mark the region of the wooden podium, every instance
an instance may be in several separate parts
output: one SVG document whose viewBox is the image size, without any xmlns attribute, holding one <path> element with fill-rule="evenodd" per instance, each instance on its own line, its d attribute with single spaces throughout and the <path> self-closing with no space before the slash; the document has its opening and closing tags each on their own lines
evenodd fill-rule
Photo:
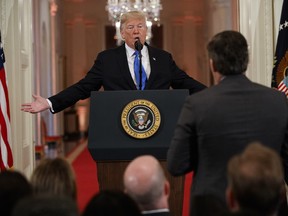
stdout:
<svg viewBox="0 0 288 216">
<path fill-rule="evenodd" d="M 123 177 L 124 171 L 129 162 L 138 156 L 147 154 L 155 156 L 159 160 L 170 183 L 171 187 L 171 191 L 169 203 L 171 215 L 176 216 L 182 216 L 184 176 L 178 177 L 174 177 L 169 174 L 166 167 L 166 156 L 178 117 L 185 99 L 188 95 L 188 90 L 155 90 L 135 91 L 113 91 L 91 92 L 90 103 L 90 113 L 88 143 L 88 148 L 93 158 L 97 165 L 97 171 L 99 186 L 100 190 L 107 189 L 118 189 L 123 190 Z M 146 116 L 147 128 L 151 127 L 150 130 L 142 131 L 134 127 L 135 123 L 135 113 L 140 110 L 144 111 L 148 109 Z"/>
</svg>

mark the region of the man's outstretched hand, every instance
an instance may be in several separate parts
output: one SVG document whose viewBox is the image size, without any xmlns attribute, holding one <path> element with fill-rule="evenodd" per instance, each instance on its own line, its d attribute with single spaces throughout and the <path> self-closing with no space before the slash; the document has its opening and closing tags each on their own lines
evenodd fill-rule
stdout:
<svg viewBox="0 0 288 216">
<path fill-rule="evenodd" d="M 21 105 L 21 110 L 25 112 L 36 113 L 44 111 L 50 108 L 50 107 L 46 99 L 40 96 L 36 95 L 32 95 L 35 100 L 34 101 L 30 103 L 26 103 Z"/>
</svg>

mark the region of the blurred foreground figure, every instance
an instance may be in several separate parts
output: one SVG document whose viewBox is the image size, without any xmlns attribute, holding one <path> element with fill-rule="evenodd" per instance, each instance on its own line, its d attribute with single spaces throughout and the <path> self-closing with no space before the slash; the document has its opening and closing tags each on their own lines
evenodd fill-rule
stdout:
<svg viewBox="0 0 288 216">
<path fill-rule="evenodd" d="M 277 215 L 278 208 L 283 200 L 286 200 L 286 195 L 282 163 L 280 157 L 275 151 L 260 144 L 256 143 L 248 146 L 244 152 L 231 158 L 228 164 L 228 185 L 226 193 L 226 197 L 229 208 L 234 212 L 241 211 L 243 210 L 253 212 L 260 216 L 268 216 Z"/>
<path fill-rule="evenodd" d="M 66 196 L 46 195 L 42 195 L 36 195 L 29 197 L 26 198 L 22 200 L 16 205 L 14 210 L 13 211 L 12 216 L 79 216 L 78 211 L 76 203 L 72 198 Z"/>
<path fill-rule="evenodd" d="M 25 197 L 28 196 L 32 195 L 32 188 L 29 182 L 25 176 L 21 173 L 17 171 L 7 170 L 6 171 L 0 172 L 0 207 L 1 215 L 10 216 L 12 211 L 12 210 L 17 203 L 18 202 Z"/>
<path fill-rule="evenodd" d="M 98 193 L 94 195 L 88 203 L 83 212 L 82 216 L 141 216 L 141 214 L 140 210 L 134 200 L 129 196 L 123 192 L 122 191 L 112 190 L 103 190 Z"/>
<path fill-rule="evenodd" d="M 142 214 L 154 216 L 169 216 L 169 205 L 168 201 L 170 193 L 170 185 L 158 160 L 152 156 L 148 155 L 144 155 L 136 158 L 130 162 L 125 170 L 123 179 L 125 192 L 131 196 L 136 202 L 140 208 L 142 212 Z"/>
</svg>

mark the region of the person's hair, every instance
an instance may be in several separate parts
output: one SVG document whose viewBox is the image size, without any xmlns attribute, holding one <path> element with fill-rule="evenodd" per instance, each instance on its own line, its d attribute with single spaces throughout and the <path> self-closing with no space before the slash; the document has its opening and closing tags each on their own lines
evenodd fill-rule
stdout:
<svg viewBox="0 0 288 216">
<path fill-rule="evenodd" d="M 215 35 L 208 44 L 207 47 L 209 58 L 213 60 L 214 69 L 223 75 L 235 75 L 244 73 L 247 69 L 248 63 L 249 62 L 248 45 L 246 40 L 244 36 L 240 33 L 236 31 L 224 31 Z"/>
<path fill-rule="evenodd" d="M 70 197 L 65 196 L 51 195 L 38 194 L 33 196 L 27 197 L 23 199 L 18 203 L 17 204 L 13 210 L 11 216 L 78 216 L 79 214 L 77 205 L 75 200 Z"/>
<path fill-rule="evenodd" d="M 25 176 L 19 172 L 17 171 L 8 170 L 4 171 L 0 171 L 0 203 L 1 215 L 10 216 L 13 208 L 17 202 L 23 198 L 32 194 L 32 189 L 31 185 Z"/>
<path fill-rule="evenodd" d="M 126 191 L 138 204 L 143 210 L 149 210 L 156 209 L 157 207 L 157 202 L 162 196 L 164 192 L 164 185 L 166 181 L 166 177 L 160 163 L 157 163 L 155 169 L 149 178 L 149 183 L 146 184 L 145 189 L 146 190 L 136 190 L 135 187 L 129 187 L 129 184 L 125 186 Z M 139 187 L 141 186 L 140 184 Z"/>
<path fill-rule="evenodd" d="M 122 14 L 120 18 L 120 29 L 122 30 L 124 28 L 127 21 L 133 19 L 138 20 L 136 19 L 141 20 L 143 20 L 145 25 L 146 25 L 146 14 L 140 11 L 129 11 L 129 12 Z"/>
<path fill-rule="evenodd" d="M 34 194 L 46 194 L 65 195 L 70 197 L 76 200 L 76 182 L 73 170 L 70 164 L 63 158 L 58 158 L 52 159 L 46 158 L 48 159 L 43 159 L 33 172 L 31 178 L 31 183 L 33 188 Z"/>
<path fill-rule="evenodd" d="M 284 177 L 282 165 L 280 157 L 275 151 L 258 143 L 252 143 L 245 149 L 243 153 L 235 156 L 231 158 L 228 164 L 228 184 L 231 188 L 236 200 L 238 203 L 241 209 L 250 209 L 259 212 L 263 215 L 268 215 L 276 211 L 281 200 L 284 187 Z"/>
<path fill-rule="evenodd" d="M 101 190 L 101 191 L 93 196 L 88 203 L 83 212 L 82 216 L 116 216 L 114 215 L 121 216 L 138 216 L 142 215 L 140 210 L 135 201 L 127 194 L 122 191 L 114 190 Z"/>
</svg>

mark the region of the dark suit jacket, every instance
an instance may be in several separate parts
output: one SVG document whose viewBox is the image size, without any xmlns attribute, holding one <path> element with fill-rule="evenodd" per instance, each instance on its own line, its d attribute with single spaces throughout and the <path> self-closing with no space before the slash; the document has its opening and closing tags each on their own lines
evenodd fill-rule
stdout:
<svg viewBox="0 0 288 216">
<path fill-rule="evenodd" d="M 85 77 L 77 83 L 69 87 L 56 95 L 49 98 L 52 103 L 55 113 L 60 111 L 74 104 L 79 100 L 89 98 L 91 91 L 97 91 L 103 86 L 104 90 L 137 90 L 130 73 L 126 55 L 125 44 L 117 48 L 103 51 L 97 57 L 92 67 Z M 205 88 L 205 86 L 197 81 L 188 76 L 185 72 L 179 69 L 172 58 L 171 54 L 165 51 L 151 47 L 147 45 L 148 49 L 151 69 L 150 77 L 144 89 L 168 89 L 171 87 L 175 89 L 189 89 L 191 94 L 192 93 L 199 91 Z"/>
<path fill-rule="evenodd" d="M 276 90 L 251 82 L 245 75 L 232 75 L 225 78 L 219 84 L 204 90 L 188 97 L 184 105 L 177 124 L 171 144 L 168 151 L 167 160 L 168 169 L 172 175 L 182 175 L 194 170 L 194 178 L 192 188 L 192 195 L 214 194 L 224 200 L 227 183 L 226 176 L 226 168 L 228 160 L 234 155 L 241 152 L 250 142 L 259 141 L 263 144 L 272 148 L 281 153 L 284 160 L 285 176 L 286 184 L 288 181 L 288 162 L 287 147 L 288 129 L 287 131 L 288 119 L 288 109 L 287 100 L 284 94 Z"/>
</svg>

